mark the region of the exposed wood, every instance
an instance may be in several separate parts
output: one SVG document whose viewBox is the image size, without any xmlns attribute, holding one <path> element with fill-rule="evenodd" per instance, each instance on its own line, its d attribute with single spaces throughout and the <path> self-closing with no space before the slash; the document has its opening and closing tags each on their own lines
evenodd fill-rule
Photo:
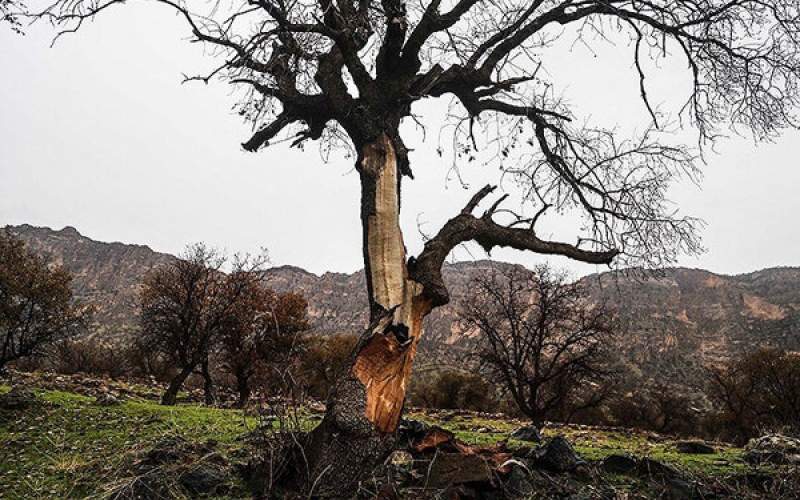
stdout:
<svg viewBox="0 0 800 500">
<path fill-rule="evenodd" d="M 373 330 L 368 332 L 354 361 L 352 372 L 366 389 L 365 416 L 382 432 L 393 432 L 398 424 L 418 342 L 422 333 L 422 321 L 431 309 L 430 302 L 422 296 L 422 286 L 408 277 L 405 248 L 399 223 L 400 199 L 400 174 L 394 146 L 386 134 L 376 141 L 364 146 L 359 169 L 362 180 L 362 221 L 364 225 L 364 248 L 368 287 L 373 321 L 388 313 L 392 318 L 385 324 L 379 323 Z"/>
</svg>

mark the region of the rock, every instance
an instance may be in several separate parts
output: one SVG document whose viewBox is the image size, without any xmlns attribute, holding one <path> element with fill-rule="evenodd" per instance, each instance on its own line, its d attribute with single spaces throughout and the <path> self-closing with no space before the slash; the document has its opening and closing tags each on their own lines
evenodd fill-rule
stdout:
<svg viewBox="0 0 800 500">
<path fill-rule="evenodd" d="M 535 449 L 531 452 L 533 463 L 537 466 L 555 472 L 568 472 L 573 470 L 580 464 L 586 463 L 576 453 L 569 442 L 562 436 L 556 436 L 548 441 L 546 444 Z"/>
<path fill-rule="evenodd" d="M 538 443 L 542 441 L 542 437 L 537 427 L 533 425 L 527 425 L 519 428 L 511 434 L 511 438 L 518 440 Z"/>
<path fill-rule="evenodd" d="M 615 454 L 607 457 L 602 461 L 602 467 L 606 472 L 620 474 L 625 474 L 630 473 L 637 469 L 638 463 L 635 458 L 628 455 L 619 455 Z"/>
<path fill-rule="evenodd" d="M 505 489 L 510 498 L 530 498 L 536 491 L 536 486 L 531 473 L 525 466 L 513 466 L 505 483 Z"/>
<path fill-rule="evenodd" d="M 673 478 L 666 481 L 665 488 L 666 498 L 673 500 L 687 500 L 700 497 L 699 496 L 695 488 L 691 484 L 684 480 L 679 478 Z"/>
<path fill-rule="evenodd" d="M 717 451 L 711 446 L 701 441 L 681 441 L 676 443 L 676 447 L 677 451 L 681 453 L 692 454 L 712 454 Z"/>
<path fill-rule="evenodd" d="M 96 404 L 102 406 L 111 406 L 115 405 L 120 404 L 120 400 L 112 394 L 107 392 L 105 392 L 100 394 L 100 395 L 96 397 Z"/>
<path fill-rule="evenodd" d="M 770 463 L 775 464 L 800 464 L 800 439 L 778 434 L 770 434 L 757 438 L 751 439 L 745 447 L 744 460 L 752 464 Z"/>
<path fill-rule="evenodd" d="M 36 403 L 37 401 L 35 393 L 30 389 L 22 386 L 16 385 L 7 393 L 3 395 L 0 395 L 0 408 L 10 410 L 17 410 L 26 408 Z"/>
<path fill-rule="evenodd" d="M 418 420 L 408 419 L 401 419 L 398 430 L 400 438 L 403 440 L 410 441 L 418 440 L 425 436 L 425 435 L 431 427 L 427 424 Z"/>
<path fill-rule="evenodd" d="M 187 489 L 192 495 L 205 495 L 217 493 L 224 488 L 227 478 L 223 471 L 216 467 L 206 464 L 199 464 L 181 475 L 180 480 L 181 485 Z"/>
<path fill-rule="evenodd" d="M 478 455 L 470 455 L 458 453 L 438 453 L 426 467 L 430 473 L 426 476 L 427 486 L 435 488 L 468 483 L 475 483 L 490 482 L 492 478 L 492 471 L 486 460 Z"/>
<path fill-rule="evenodd" d="M 396 450 L 392 452 L 387 460 L 392 466 L 400 468 L 410 468 L 413 463 L 413 456 L 409 452 L 401 450 Z"/>
<path fill-rule="evenodd" d="M 670 466 L 649 458 L 642 458 L 639 462 L 637 468 L 637 472 L 643 475 L 665 479 L 680 478 L 681 474 L 677 470 Z"/>
</svg>

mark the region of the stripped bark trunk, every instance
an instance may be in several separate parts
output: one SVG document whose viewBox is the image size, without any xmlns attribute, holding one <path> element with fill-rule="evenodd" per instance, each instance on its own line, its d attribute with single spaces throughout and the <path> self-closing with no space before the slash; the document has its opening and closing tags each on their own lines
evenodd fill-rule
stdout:
<svg viewBox="0 0 800 500">
<path fill-rule="evenodd" d="M 337 384 L 329 400 L 327 412 L 321 424 L 311 433 L 306 451 L 308 477 L 304 479 L 309 494 L 318 497 L 347 497 L 354 492 L 358 482 L 388 455 L 396 445 L 396 432 L 402 411 L 413 361 L 422 331 L 422 321 L 432 308 L 430 302 L 424 298 L 421 285 L 409 277 L 405 249 L 399 223 L 400 199 L 400 178 L 394 146 L 388 136 L 384 135 L 374 142 L 363 146 L 358 166 L 362 189 L 361 212 L 364 241 L 364 254 L 371 320 L 354 351 L 349 371 Z"/>
</svg>

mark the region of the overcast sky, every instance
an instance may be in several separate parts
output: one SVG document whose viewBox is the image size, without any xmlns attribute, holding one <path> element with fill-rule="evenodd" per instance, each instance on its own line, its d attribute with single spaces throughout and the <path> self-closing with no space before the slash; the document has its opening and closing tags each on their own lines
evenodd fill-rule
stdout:
<svg viewBox="0 0 800 500">
<path fill-rule="evenodd" d="M 266 246 L 275 264 L 293 264 L 315 272 L 334 271 L 350 272 L 363 267 L 358 212 L 358 178 L 349 159 L 334 153 L 326 164 L 312 143 L 303 151 L 277 146 L 255 154 L 244 152 L 238 145 L 249 137 L 250 129 L 230 110 L 235 100 L 224 83 L 181 85 L 181 74 L 201 71 L 212 63 L 198 45 L 186 43 L 186 31 L 178 19 L 158 7 L 131 2 L 48 48 L 53 32 L 42 25 L 21 38 L 0 25 L 0 225 L 26 223 L 59 229 L 68 224 L 96 240 L 146 244 L 158 251 L 178 253 L 186 244 L 201 240 L 232 251 L 253 251 Z M 676 187 L 670 196 L 685 212 L 706 220 L 703 241 L 708 250 L 703 256 L 682 258 L 679 264 L 724 273 L 739 273 L 779 265 L 800 265 L 800 187 L 799 132 L 789 131 L 776 143 L 757 145 L 745 137 L 723 140 L 707 156 L 701 188 L 687 182 Z M 644 124 L 646 115 L 638 99 L 638 81 L 631 75 L 629 46 L 605 47 L 594 53 L 579 45 L 566 49 L 546 68 L 578 109 L 606 124 Z M 423 143 L 421 134 L 407 126 L 416 180 L 404 183 L 403 224 L 410 253 L 417 253 L 423 244 L 418 228 L 430 234 L 458 210 L 476 189 L 499 175 L 495 169 L 473 167 L 463 173 L 469 189 L 454 180 L 447 161 L 435 155 L 437 132 L 435 125 Z M 656 102 L 675 103 L 685 88 L 680 65 L 666 62 L 650 92 Z M 538 256 L 503 250 L 492 257 L 530 265 L 543 260 Z M 435 124 L 447 104 L 428 100 L 418 110 Z M 602 269 L 555 259 L 578 275 Z M 486 257 L 478 250 L 460 250 L 454 258 Z M 564 227 L 549 227 L 550 234 L 574 239 Z"/>
</svg>

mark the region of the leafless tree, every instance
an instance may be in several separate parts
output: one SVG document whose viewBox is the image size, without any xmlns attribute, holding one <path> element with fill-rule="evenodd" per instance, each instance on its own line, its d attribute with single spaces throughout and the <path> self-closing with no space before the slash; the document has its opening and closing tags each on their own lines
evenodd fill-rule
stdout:
<svg viewBox="0 0 800 500">
<path fill-rule="evenodd" d="M 142 333 L 153 350 L 162 353 L 174 362 L 179 370 L 170 383 L 162 398 L 162 404 L 174 406 L 178 392 L 187 378 L 198 368 L 203 376 L 207 403 L 213 403 L 213 385 L 208 365 L 211 348 L 220 337 L 234 310 L 246 298 L 252 282 L 263 282 L 263 268 L 267 256 L 229 258 L 199 243 L 188 248 L 181 258 L 154 270 L 146 277 L 141 294 L 141 319 Z M 227 263 L 232 267 L 230 275 L 226 275 L 223 271 Z"/>
<path fill-rule="evenodd" d="M 86 330 L 91 309 L 74 301 L 70 286 L 73 277 L 62 266 L 53 266 L 44 258 L 26 249 L 24 243 L 6 229 L 0 229 L 0 374 L 6 367 L 7 363 L 23 358 L 44 354 L 44 349 L 54 343 L 74 336 Z"/>
<path fill-rule="evenodd" d="M 541 265 L 532 273 L 514 267 L 477 277 L 472 281 L 470 293 L 463 301 L 458 312 L 465 329 L 477 331 L 481 337 L 477 353 L 482 367 L 501 388 L 513 399 L 520 411 L 539 426 L 546 419 L 564 415 L 566 408 L 584 409 L 601 404 L 602 400 L 590 395 L 579 394 L 579 390 L 590 385 L 597 387 L 605 385 L 611 373 L 605 368 L 606 354 L 611 340 L 613 325 L 612 315 L 605 308 L 589 303 L 579 284 L 566 282 L 565 274 Z"/>
<path fill-rule="evenodd" d="M 665 197 L 675 178 L 697 175 L 697 155 L 690 149 L 672 144 L 662 136 L 662 121 L 647 92 L 652 65 L 643 63 L 673 52 L 685 58 L 690 90 L 677 125 L 693 124 L 703 142 L 714 139 L 726 125 L 751 130 L 756 139 L 770 138 L 793 122 L 798 100 L 798 34 L 800 19 L 796 0 L 419 0 L 259 0 L 191 5 L 187 0 L 153 0 L 185 21 L 192 38 L 219 56 L 219 65 L 212 72 L 188 78 L 207 82 L 217 77 L 236 85 L 242 92 L 238 110 L 256 129 L 242 147 L 251 152 L 288 139 L 294 145 L 320 139 L 326 149 L 342 144 L 355 153 L 361 188 L 363 244 L 371 322 L 355 352 L 348 376 L 340 380 L 325 419 L 312 436 L 309 475 L 319 497 L 350 491 L 367 464 L 381 460 L 392 448 L 424 316 L 450 299 L 441 274 L 441 264 L 455 246 L 473 240 L 488 251 L 497 246 L 563 256 L 588 263 L 660 266 L 673 261 L 678 252 L 698 250 L 695 221 L 676 212 Z M 400 134 L 400 123 L 412 118 L 412 103 L 445 96 L 454 99 L 453 157 L 466 162 L 485 151 L 524 187 L 529 214 L 501 208 L 502 196 L 480 214 L 476 209 L 496 188 L 485 186 L 412 258 L 407 257 L 399 222 L 402 179 L 413 177 L 408 148 Z M 654 126 L 638 137 L 626 138 L 614 131 L 585 124 L 538 67 L 549 62 L 547 49 L 561 37 L 574 37 L 588 44 L 601 43 L 611 35 L 630 39 L 628 51 L 643 106 L 652 114 Z M 63 35 L 106 11 L 130 3 L 123 0 L 56 0 L 37 17 L 51 21 Z M 570 209 L 585 217 L 574 243 L 543 239 L 537 222 Z"/>
<path fill-rule="evenodd" d="M 23 34 L 21 21 L 27 14 L 25 4 L 17 0 L 0 0 L 0 24 L 5 23 L 10 26 L 11 30 L 19 34 Z"/>
<path fill-rule="evenodd" d="M 710 384 L 709 392 L 719 409 L 716 422 L 719 431 L 728 433 L 727 438 L 742 442 L 766 430 L 791 432 L 800 435 L 800 354 L 765 348 L 754 351 L 738 359 L 734 359 L 720 367 L 710 367 L 708 371 Z"/>
<path fill-rule="evenodd" d="M 247 289 L 243 294 L 243 299 L 232 308 L 218 341 L 219 357 L 223 367 L 236 378 L 236 389 L 239 395 L 238 407 L 246 407 L 252 392 L 252 378 L 258 371 L 267 372 L 272 364 L 282 366 L 291 362 L 299 334 L 308 328 L 307 313 L 307 302 L 301 295 L 291 292 L 280 294 L 266 288 L 262 282 L 241 274 L 231 274 L 230 280 L 245 280 Z"/>
</svg>

